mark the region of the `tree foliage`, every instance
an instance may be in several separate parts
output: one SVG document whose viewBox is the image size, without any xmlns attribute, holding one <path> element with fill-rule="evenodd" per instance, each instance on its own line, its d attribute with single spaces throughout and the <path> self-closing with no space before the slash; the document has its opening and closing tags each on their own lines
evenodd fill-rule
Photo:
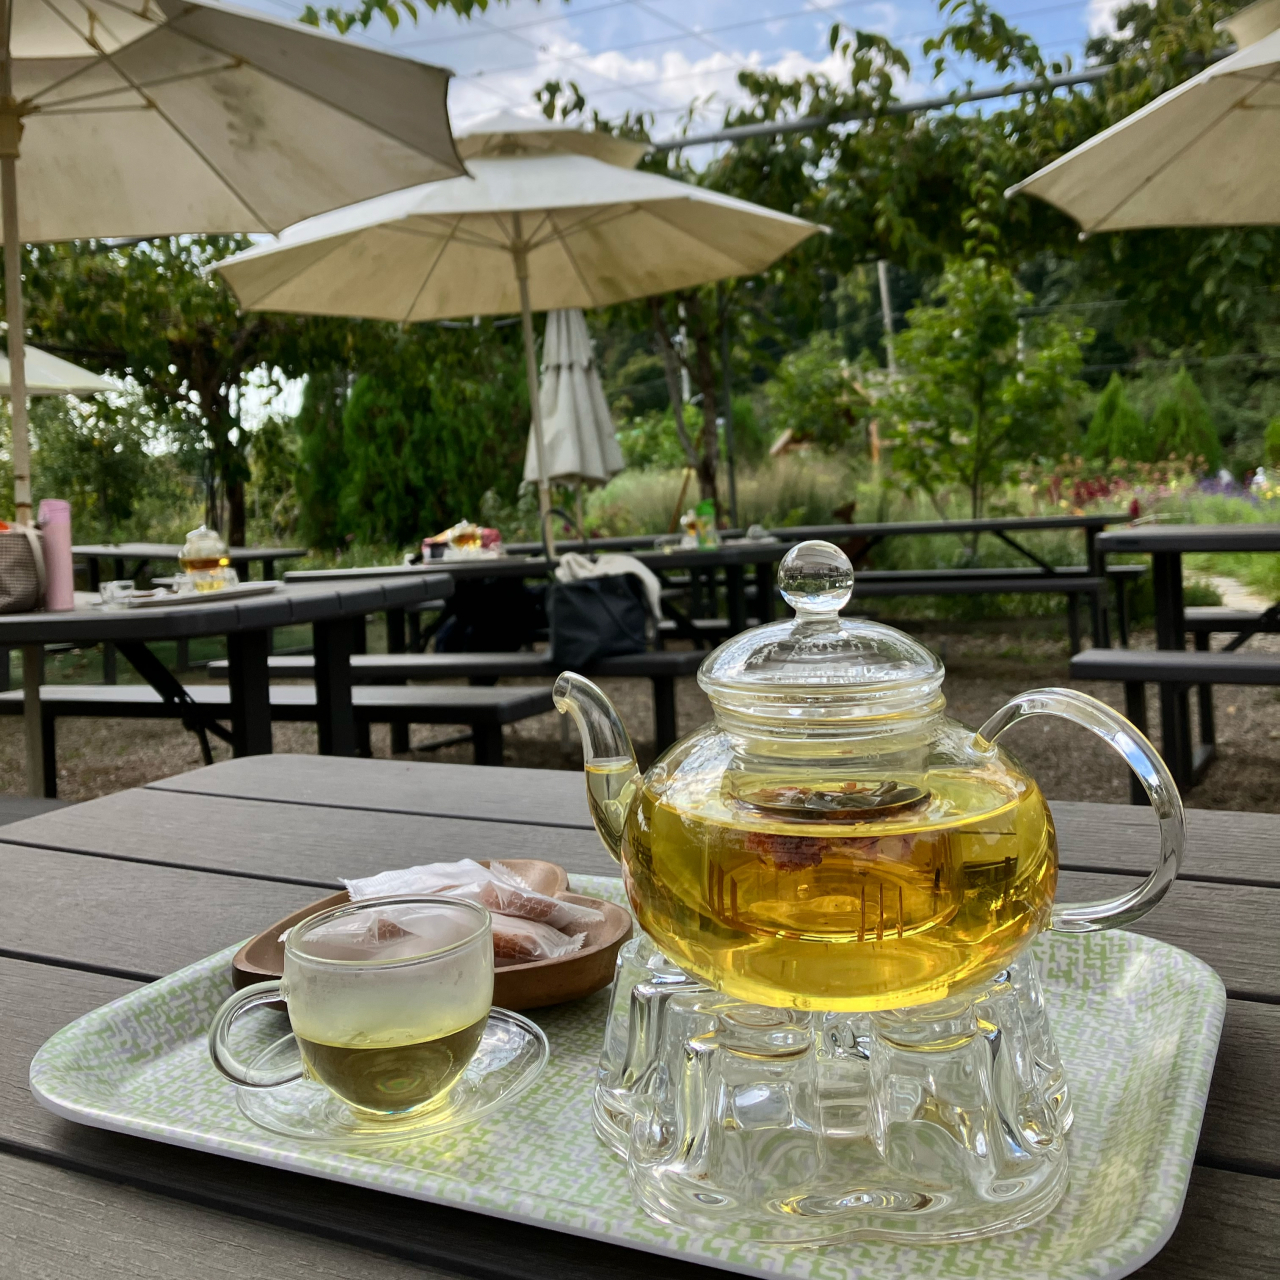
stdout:
<svg viewBox="0 0 1280 1280">
<path fill-rule="evenodd" d="M 1157 457 L 1203 458 L 1210 469 L 1216 470 L 1221 462 L 1222 450 L 1220 440 L 1206 401 L 1195 381 L 1185 368 L 1180 368 L 1174 378 L 1168 394 L 1157 406 L 1152 416 L 1151 431 L 1154 438 Z"/>
<path fill-rule="evenodd" d="M 1043 453 L 1061 424 L 1060 412 L 1078 386 L 1076 379 L 1081 359 L 1077 337 L 1059 322 L 1044 323 L 1021 343 L 1019 312 L 1028 299 L 1008 270 L 977 258 L 950 263 L 942 276 L 934 305 L 914 307 L 898 348 L 903 375 L 896 388 L 877 402 L 877 412 L 893 423 L 893 466 L 932 495 L 945 485 L 959 483 L 969 492 L 972 516 L 980 516 L 986 491 L 1002 480 L 1010 463 Z"/>
<path fill-rule="evenodd" d="M 1099 400 L 1087 431 L 1084 449 L 1087 456 L 1107 461 L 1122 459 L 1133 462 L 1154 462 L 1157 455 L 1156 437 L 1139 411 L 1129 400 L 1124 380 L 1114 372 Z"/>
</svg>

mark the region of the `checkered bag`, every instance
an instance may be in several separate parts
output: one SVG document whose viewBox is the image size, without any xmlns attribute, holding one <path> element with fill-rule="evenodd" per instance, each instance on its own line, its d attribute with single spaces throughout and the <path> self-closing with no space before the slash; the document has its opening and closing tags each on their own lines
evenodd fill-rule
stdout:
<svg viewBox="0 0 1280 1280">
<path fill-rule="evenodd" d="M 18 613 L 42 608 L 45 600 L 46 572 L 42 534 L 31 526 L 10 525 L 0 528 L 0 614 Z"/>
</svg>

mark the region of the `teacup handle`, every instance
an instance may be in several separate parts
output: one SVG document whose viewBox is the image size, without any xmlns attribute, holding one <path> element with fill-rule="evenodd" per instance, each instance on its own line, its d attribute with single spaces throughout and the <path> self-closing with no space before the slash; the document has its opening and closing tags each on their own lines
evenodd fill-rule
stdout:
<svg viewBox="0 0 1280 1280">
<path fill-rule="evenodd" d="M 1057 931 L 1081 933 L 1122 926 L 1137 920 L 1159 902 L 1173 882 L 1181 866 L 1185 844 L 1185 817 L 1179 792 L 1166 765 L 1144 734 L 1112 707 L 1088 695 L 1065 688 L 1047 688 L 1025 692 L 1001 708 L 978 731 L 978 736 L 991 744 L 1009 727 L 1034 715 L 1055 715 L 1085 728 L 1112 746 L 1133 770 L 1147 794 L 1159 823 L 1160 857 L 1153 872 L 1134 890 L 1107 901 L 1054 905 L 1051 926 Z"/>
<path fill-rule="evenodd" d="M 236 1056 L 230 1048 L 229 1037 L 232 1025 L 241 1014 L 261 1005 L 278 1003 L 283 999 L 281 980 L 274 980 L 251 985 L 235 993 L 224 1002 L 215 1015 L 208 1034 L 209 1051 L 214 1064 L 223 1075 L 237 1084 L 253 1088 L 269 1088 L 285 1084 L 301 1078 L 304 1073 L 301 1067 L 272 1072 L 255 1071 Z"/>
</svg>

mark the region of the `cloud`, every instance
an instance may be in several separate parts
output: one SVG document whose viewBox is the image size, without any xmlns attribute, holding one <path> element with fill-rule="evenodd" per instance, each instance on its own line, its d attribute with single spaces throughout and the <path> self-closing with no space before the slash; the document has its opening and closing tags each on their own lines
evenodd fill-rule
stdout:
<svg viewBox="0 0 1280 1280">
<path fill-rule="evenodd" d="M 1089 0 L 1086 12 L 1087 26 L 1090 36 L 1113 35 L 1117 32 L 1115 17 L 1117 12 L 1128 4 L 1131 0 Z"/>
</svg>

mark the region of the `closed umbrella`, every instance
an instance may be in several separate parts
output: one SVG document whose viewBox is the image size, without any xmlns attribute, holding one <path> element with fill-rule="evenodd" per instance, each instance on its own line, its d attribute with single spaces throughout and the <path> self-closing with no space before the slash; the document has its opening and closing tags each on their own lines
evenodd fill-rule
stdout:
<svg viewBox="0 0 1280 1280">
<path fill-rule="evenodd" d="M 548 479 L 578 486 L 602 484 L 625 467 L 604 394 L 583 312 L 574 308 L 550 311 L 547 315 L 543 346 L 540 404 Z M 526 452 L 524 480 L 540 482 L 537 443 L 532 429 Z"/>
<path fill-rule="evenodd" d="M 1085 234 L 1153 227 L 1267 225 L 1280 224 L 1280 14 L 1280 0 L 1262 0 L 1223 22 L 1237 42 L 1238 50 L 1013 187 L 1006 194 L 1028 193 L 1050 202 L 1079 222 Z"/>
<path fill-rule="evenodd" d="M 19 281 L 21 242 L 205 232 L 271 232 L 317 212 L 377 194 L 463 173 L 452 139 L 445 106 L 448 72 L 327 36 L 296 23 L 279 23 L 226 6 L 186 0 L 0 0 L 0 178 L 6 281 Z M 13 398 L 15 496 L 19 521 L 30 517 L 22 289 L 10 286 L 6 298 Z"/>
<path fill-rule="evenodd" d="M 547 445 L 542 428 L 531 311 L 598 306 L 732 277 L 756 274 L 820 228 L 803 220 L 662 176 L 632 170 L 644 147 L 604 135 L 503 115 L 458 140 L 472 175 L 385 196 L 311 219 L 282 233 L 278 243 L 251 249 L 216 265 L 248 310 L 355 316 L 407 322 L 521 312 L 542 512 L 549 508 Z"/>
<path fill-rule="evenodd" d="M 119 390 L 117 386 L 106 379 L 65 360 L 37 348 L 26 346 L 25 352 L 26 395 L 32 396 L 67 395 L 83 396 Z M 0 395 L 10 395 L 10 364 L 7 356 L 0 353 Z"/>
</svg>

